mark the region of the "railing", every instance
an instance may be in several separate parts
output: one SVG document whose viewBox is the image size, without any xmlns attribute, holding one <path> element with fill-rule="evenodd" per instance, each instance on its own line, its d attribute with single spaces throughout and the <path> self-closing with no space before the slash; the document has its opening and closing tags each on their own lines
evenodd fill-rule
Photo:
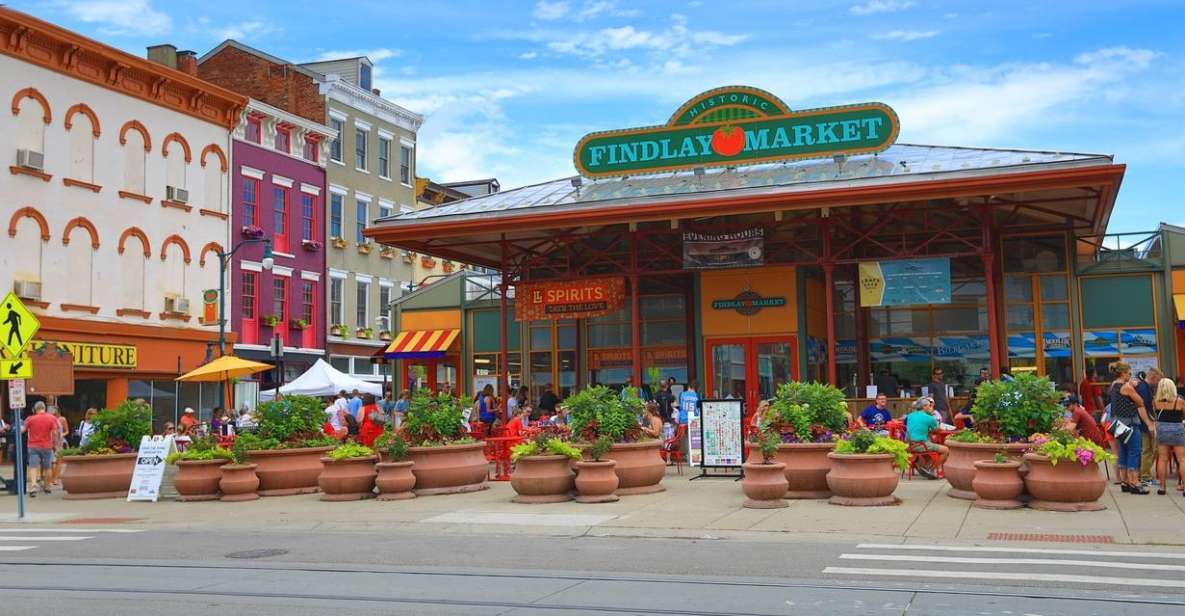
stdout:
<svg viewBox="0 0 1185 616">
<path fill-rule="evenodd" d="M 1156 269 L 1163 267 L 1163 250 L 1160 231 L 1115 233 L 1078 239 L 1076 251 L 1079 269 L 1135 270 Z"/>
<path fill-rule="evenodd" d="M 470 303 L 499 300 L 501 279 L 500 274 L 483 274 L 467 273 L 464 280 L 464 295 L 466 303 Z M 507 298 L 512 300 L 515 296 L 514 287 L 509 287 Z"/>
</svg>

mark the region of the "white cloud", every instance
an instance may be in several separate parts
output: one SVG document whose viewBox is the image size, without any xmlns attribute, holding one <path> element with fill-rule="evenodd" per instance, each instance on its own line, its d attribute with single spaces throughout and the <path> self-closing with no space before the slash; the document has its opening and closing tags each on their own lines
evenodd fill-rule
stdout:
<svg viewBox="0 0 1185 616">
<path fill-rule="evenodd" d="M 168 15 L 152 8 L 148 0 L 74 0 L 55 3 L 73 18 L 86 23 L 101 24 L 100 31 L 110 35 L 136 34 L 145 35 L 158 35 L 166 34 L 172 29 L 172 20 Z"/>
<path fill-rule="evenodd" d="M 671 26 L 663 30 L 640 29 L 632 25 L 601 29 L 595 32 L 557 33 L 544 36 L 551 39 L 546 45 L 552 51 L 587 58 L 599 58 L 612 52 L 641 51 L 658 52 L 679 57 L 687 57 L 695 53 L 701 53 L 709 48 L 734 46 L 749 39 L 748 34 L 730 34 L 712 30 L 694 30 L 688 27 L 686 17 L 676 14 L 671 16 Z"/>
<path fill-rule="evenodd" d="M 1106 64 L 1115 63 L 1131 66 L 1140 69 L 1146 68 L 1153 60 L 1161 55 L 1159 52 L 1147 49 L 1132 49 L 1124 46 L 1103 48 L 1080 54 L 1075 59 L 1076 63 L 1086 65 Z"/>
<path fill-rule="evenodd" d="M 269 24 L 259 21 L 250 21 L 227 25 L 218 34 L 218 39 L 228 39 L 245 40 L 251 38 L 260 37 L 278 31 L 275 27 Z"/>
<path fill-rule="evenodd" d="M 536 5 L 533 12 L 533 16 L 537 19 L 548 21 L 559 20 L 570 12 L 570 3 L 565 1 L 549 2 L 545 0 L 540 0 Z"/>
<path fill-rule="evenodd" d="M 340 50 L 334 50 L 323 52 L 317 57 L 317 61 L 323 61 L 364 56 L 368 57 L 371 61 L 376 63 L 391 58 L 402 56 L 402 50 L 387 48 L 376 48 L 367 50 L 362 49 Z"/>
<path fill-rule="evenodd" d="M 584 21 L 603 16 L 616 17 L 632 17 L 637 15 L 641 12 L 636 9 L 623 9 L 619 8 L 616 2 L 611 0 L 586 1 L 581 10 L 577 13 L 575 17 L 577 21 Z"/>
<path fill-rule="evenodd" d="M 870 0 L 862 4 L 854 5 L 849 8 L 849 12 L 853 14 L 862 16 L 901 11 L 915 6 L 915 2 L 908 0 Z"/>
<path fill-rule="evenodd" d="M 934 30 L 921 31 L 913 30 L 893 30 L 886 33 L 875 35 L 873 38 L 885 40 L 908 42 L 936 37 L 940 31 Z"/>
<path fill-rule="evenodd" d="M 530 51 L 519 54 L 517 57 L 523 60 L 530 60 L 534 59 L 538 57 L 538 53 L 535 51 Z"/>
</svg>

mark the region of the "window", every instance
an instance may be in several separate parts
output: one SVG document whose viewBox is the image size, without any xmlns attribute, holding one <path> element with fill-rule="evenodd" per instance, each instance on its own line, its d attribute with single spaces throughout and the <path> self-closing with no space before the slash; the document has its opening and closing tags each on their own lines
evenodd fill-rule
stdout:
<svg viewBox="0 0 1185 616">
<path fill-rule="evenodd" d="M 278 319 L 278 323 L 274 326 L 274 331 L 283 341 L 287 342 L 286 334 L 288 329 L 287 322 L 289 317 L 287 295 L 288 279 L 281 276 L 273 276 L 273 315 Z"/>
<path fill-rule="evenodd" d="M 312 348 L 316 346 L 316 329 L 315 325 L 316 321 L 316 290 L 317 286 L 315 281 L 301 280 L 301 305 L 300 318 L 306 323 L 306 327 L 302 331 L 301 347 Z"/>
<path fill-rule="evenodd" d="M 344 126 L 341 120 L 331 118 L 330 123 L 331 128 L 335 131 L 336 135 L 332 141 L 330 149 L 331 160 L 338 162 L 342 162 L 342 133 Z"/>
<path fill-rule="evenodd" d="M 358 281 L 356 285 L 356 327 L 361 329 L 368 327 L 368 310 L 369 282 Z"/>
<path fill-rule="evenodd" d="M 390 178 L 390 159 L 391 139 L 380 138 L 379 143 L 379 166 L 378 171 L 380 176 L 384 178 Z"/>
<path fill-rule="evenodd" d="M 258 205 L 258 197 L 260 186 L 260 181 L 252 178 L 243 178 L 242 196 L 243 200 L 243 219 L 244 225 L 251 226 L 259 226 Z"/>
<path fill-rule="evenodd" d="M 380 285 L 379 312 L 382 321 L 381 328 L 386 331 L 390 331 L 392 326 L 391 309 L 391 294 L 393 286 Z"/>
<path fill-rule="evenodd" d="M 254 344 L 258 342 L 257 295 L 257 280 L 258 274 L 254 272 L 244 271 L 241 274 L 241 342 L 248 344 Z"/>
<path fill-rule="evenodd" d="M 277 126 L 276 131 L 274 147 L 276 150 L 285 153 L 291 153 L 291 127 L 282 125 L 281 126 Z"/>
<path fill-rule="evenodd" d="M 338 238 L 344 237 L 342 231 L 342 222 L 343 196 L 339 194 L 331 194 L 330 223 L 330 233 L 331 237 Z"/>
<path fill-rule="evenodd" d="M 301 239 L 311 241 L 315 239 L 316 221 L 315 217 L 316 207 L 316 196 L 306 193 L 302 193 L 302 226 Z"/>
<path fill-rule="evenodd" d="M 289 249 L 288 236 L 288 204 L 289 192 L 287 188 L 277 186 L 273 188 L 273 246 L 275 251 L 282 252 L 287 252 Z"/>
<path fill-rule="evenodd" d="M 319 162 L 319 143 L 317 139 L 311 136 L 306 136 L 304 143 L 304 153 L 303 155 L 306 160 L 313 162 Z"/>
<path fill-rule="evenodd" d="M 360 63 L 360 86 L 363 90 L 371 91 L 372 87 L 372 67 L 364 63 Z"/>
<path fill-rule="evenodd" d="M 245 131 L 245 137 L 247 141 L 258 144 L 261 143 L 262 127 L 262 120 L 257 116 L 248 116 Z"/>
<path fill-rule="evenodd" d="M 343 289 L 344 281 L 339 278 L 332 278 L 330 281 L 330 315 L 333 325 L 340 325 L 344 323 L 343 297 Z"/>
<path fill-rule="evenodd" d="M 356 157 L 356 169 L 363 171 L 367 171 L 367 131 L 360 129 L 356 129 L 355 141 Z"/>
<path fill-rule="evenodd" d="M 1008 344 L 1008 365 L 1015 372 L 1028 370 L 1048 377 L 1056 383 L 1074 382 L 1068 280 L 1064 238 L 1060 236 L 1007 238 L 1003 241 L 1005 315 Z"/>
<path fill-rule="evenodd" d="M 400 181 L 406 185 L 411 185 L 411 164 L 413 152 L 412 147 L 400 145 Z"/>
<path fill-rule="evenodd" d="M 356 227 L 356 241 L 360 244 L 366 242 L 366 238 L 364 237 L 363 233 L 367 226 L 368 216 L 368 203 L 359 199 L 356 203 L 357 210 Z"/>
</svg>

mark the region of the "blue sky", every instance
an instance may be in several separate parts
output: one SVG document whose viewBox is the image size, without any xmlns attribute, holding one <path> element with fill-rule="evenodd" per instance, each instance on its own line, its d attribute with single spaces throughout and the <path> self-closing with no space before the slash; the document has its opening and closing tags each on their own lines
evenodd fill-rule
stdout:
<svg viewBox="0 0 1185 616">
<path fill-rule="evenodd" d="M 387 97 L 427 116 L 419 137 L 419 173 L 444 181 L 494 175 L 510 187 L 573 174 L 570 151 L 581 135 L 589 131 L 664 123 L 677 106 L 700 91 L 723 85 L 744 84 L 768 89 L 796 109 L 877 100 L 893 105 L 902 119 L 902 142 L 1107 153 L 1128 166 L 1111 231 L 1151 230 L 1160 220 L 1185 225 L 1181 181 L 1185 176 L 1185 2 L 1164 2 L 847 0 L 826 2 L 747 0 L 636 2 L 625 0 L 362 2 L 281 1 L 176 3 L 159 0 L 17 0 L 13 6 L 141 56 L 146 45 L 168 42 L 203 53 L 225 38 L 234 38 L 294 62 L 363 52 L 377 63 L 376 84 Z"/>
</svg>

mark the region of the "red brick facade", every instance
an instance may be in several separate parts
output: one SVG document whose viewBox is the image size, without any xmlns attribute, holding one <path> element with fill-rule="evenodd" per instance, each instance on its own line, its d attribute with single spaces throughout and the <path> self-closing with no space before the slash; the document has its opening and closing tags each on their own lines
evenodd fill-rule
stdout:
<svg viewBox="0 0 1185 616">
<path fill-rule="evenodd" d="M 322 123 L 326 121 L 325 99 L 320 95 L 318 84 L 308 75 L 297 70 L 291 64 L 279 64 L 229 45 L 198 64 L 198 77 L 238 93 L 243 94 L 312 121 Z"/>
</svg>

